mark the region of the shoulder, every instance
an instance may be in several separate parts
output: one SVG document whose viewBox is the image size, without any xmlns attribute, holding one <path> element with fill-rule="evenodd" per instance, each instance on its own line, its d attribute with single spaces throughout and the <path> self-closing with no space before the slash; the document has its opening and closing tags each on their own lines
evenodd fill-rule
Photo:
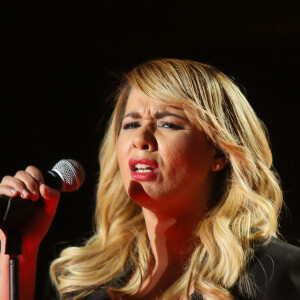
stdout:
<svg viewBox="0 0 300 300">
<path fill-rule="evenodd" d="M 265 263 L 267 267 L 272 261 L 272 267 L 290 267 L 295 268 L 299 267 L 300 259 L 300 247 L 295 246 L 275 238 L 274 238 L 266 245 L 260 246 L 256 248 L 254 257 L 252 265 L 263 263 Z"/>
<path fill-rule="evenodd" d="M 82 299 L 83 300 L 111 300 L 111 299 L 108 293 L 107 288 L 103 287 L 102 287 Z"/>
<path fill-rule="evenodd" d="M 268 296 L 257 298 L 260 299 L 300 299 L 300 248 L 274 238 L 266 245 L 257 248 L 252 263 L 250 264 L 249 271 L 250 275 L 254 281 L 258 289 L 259 294 Z"/>
<path fill-rule="evenodd" d="M 277 271 L 289 270 L 293 270 L 296 272 L 300 272 L 300 248 L 275 238 L 274 238 L 266 245 L 261 246 L 256 249 L 253 260 L 251 266 L 252 269 L 256 269 L 258 270 L 263 268 L 265 271 L 269 271 L 273 273 Z"/>
<path fill-rule="evenodd" d="M 256 254 L 257 255 L 271 255 L 279 259 L 284 257 L 285 258 L 289 260 L 292 259 L 299 259 L 300 253 L 300 247 L 295 246 L 288 243 L 280 240 L 276 238 L 273 238 L 268 244 L 260 247 L 257 247 Z"/>
</svg>

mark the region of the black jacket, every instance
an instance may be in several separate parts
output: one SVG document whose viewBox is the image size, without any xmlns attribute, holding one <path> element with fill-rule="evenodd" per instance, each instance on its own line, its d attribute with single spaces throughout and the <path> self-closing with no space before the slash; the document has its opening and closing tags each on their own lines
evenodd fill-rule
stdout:
<svg viewBox="0 0 300 300">
<path fill-rule="evenodd" d="M 252 297 L 245 295 L 241 295 L 235 286 L 232 290 L 235 299 L 242 300 L 300 300 L 300 248 L 281 241 L 277 239 L 273 239 L 267 246 L 260 247 L 255 251 L 255 255 L 253 260 L 249 267 L 249 273 L 256 287 L 256 296 Z M 83 298 L 86 300 L 110 300 L 105 287 Z M 203 299 L 201 295 L 197 293 L 193 293 L 191 300 L 199 300 Z"/>
</svg>

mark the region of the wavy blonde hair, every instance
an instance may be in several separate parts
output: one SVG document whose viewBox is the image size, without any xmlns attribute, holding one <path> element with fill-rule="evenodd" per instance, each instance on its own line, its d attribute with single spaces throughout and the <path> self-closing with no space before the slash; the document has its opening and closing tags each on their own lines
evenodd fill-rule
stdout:
<svg viewBox="0 0 300 300">
<path fill-rule="evenodd" d="M 150 272 L 150 263 L 151 257 L 146 229 L 141 207 L 129 199 L 123 186 L 115 152 L 116 144 L 128 96 L 132 87 L 141 91 L 154 100 L 182 107 L 190 121 L 197 126 L 203 128 L 220 153 L 227 158 L 228 164 L 219 199 L 207 212 L 205 218 L 199 221 L 199 225 L 195 234 L 196 247 L 181 278 L 162 295 L 160 299 L 178 299 L 182 297 L 188 297 L 191 286 L 206 299 L 233 299 L 230 290 L 235 284 L 244 295 L 251 295 L 251 280 L 247 276 L 246 268 L 253 255 L 253 246 L 257 241 L 267 243 L 272 236 L 276 236 L 278 215 L 282 204 L 282 193 L 275 173 L 272 169 L 272 156 L 264 127 L 240 90 L 228 77 L 211 66 L 187 60 L 163 59 L 147 62 L 137 67 L 127 74 L 119 90 L 116 106 L 100 150 L 101 174 L 98 186 L 95 219 L 95 235 L 82 247 L 71 247 L 63 250 L 59 258 L 51 264 L 51 277 L 62 298 L 79 299 L 103 285 L 109 287 L 117 297 L 135 293 L 139 290 L 142 282 Z"/>
</svg>

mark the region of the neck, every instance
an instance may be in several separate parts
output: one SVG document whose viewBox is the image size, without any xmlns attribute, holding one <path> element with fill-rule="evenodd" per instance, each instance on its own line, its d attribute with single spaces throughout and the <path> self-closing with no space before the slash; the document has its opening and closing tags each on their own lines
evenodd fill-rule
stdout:
<svg viewBox="0 0 300 300">
<path fill-rule="evenodd" d="M 140 292 L 144 299 L 151 299 L 152 295 L 150 291 L 165 290 L 171 286 L 174 282 L 178 280 L 183 273 L 186 263 L 193 251 L 193 247 L 194 233 L 199 223 L 199 215 L 186 214 L 183 216 L 176 217 L 157 214 L 147 209 L 143 208 L 144 217 L 146 223 L 147 231 L 154 260 L 151 274 L 149 276 L 143 283 Z"/>
<path fill-rule="evenodd" d="M 199 216 L 187 214 L 176 217 L 157 214 L 144 208 L 143 211 L 149 239 L 156 266 L 163 264 L 179 261 L 185 255 L 191 251 L 191 243 L 194 237 L 194 233 L 199 223 Z"/>
</svg>

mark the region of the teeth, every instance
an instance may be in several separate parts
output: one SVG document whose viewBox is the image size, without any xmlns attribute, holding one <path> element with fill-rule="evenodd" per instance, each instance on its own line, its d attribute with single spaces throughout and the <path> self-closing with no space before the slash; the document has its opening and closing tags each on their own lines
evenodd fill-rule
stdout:
<svg viewBox="0 0 300 300">
<path fill-rule="evenodd" d="M 151 170 L 147 169 L 149 170 L 143 169 L 137 169 L 139 170 L 134 170 L 138 173 L 147 173 L 153 171 Z"/>
<path fill-rule="evenodd" d="M 150 166 L 146 164 L 136 164 L 135 167 L 135 171 L 140 173 L 144 173 L 153 171 L 153 168 Z"/>
<path fill-rule="evenodd" d="M 149 165 L 145 164 L 137 164 L 136 163 L 135 168 L 140 169 L 144 169 L 151 168 L 152 169 Z"/>
</svg>

